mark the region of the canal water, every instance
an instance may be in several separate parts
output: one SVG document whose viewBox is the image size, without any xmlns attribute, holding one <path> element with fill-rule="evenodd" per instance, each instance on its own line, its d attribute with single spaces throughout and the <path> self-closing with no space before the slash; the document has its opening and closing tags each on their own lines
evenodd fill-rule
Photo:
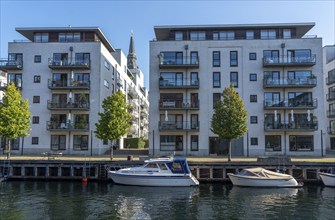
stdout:
<svg viewBox="0 0 335 220">
<path fill-rule="evenodd" d="M 72 220 L 79 219 L 132 219 L 156 219 L 160 220 L 171 219 L 199 219 L 203 220 L 216 219 L 299 219 L 303 220 L 312 219 L 335 219 L 335 188 L 320 186 L 305 186 L 299 189 L 281 188 L 244 188 L 221 183 L 209 184 L 202 184 L 198 187 L 140 187 L 115 185 L 109 182 L 100 183 L 96 182 L 90 182 L 86 184 L 79 182 L 72 182 L 12 181 L 0 183 L 0 219 L 8 220 L 15 219 L 25 219 L 30 220 L 39 219 L 43 220 L 52 219 Z"/>
</svg>

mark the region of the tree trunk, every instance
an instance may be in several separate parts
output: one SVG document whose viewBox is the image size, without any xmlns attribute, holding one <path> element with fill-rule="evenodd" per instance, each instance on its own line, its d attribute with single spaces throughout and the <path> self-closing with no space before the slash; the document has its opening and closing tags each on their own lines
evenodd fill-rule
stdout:
<svg viewBox="0 0 335 220">
<path fill-rule="evenodd" d="M 7 160 L 11 159 L 10 158 L 10 151 L 11 149 L 10 144 L 10 140 L 8 137 L 8 143 L 7 148 L 8 148 L 6 152 L 7 156 Z"/>
<path fill-rule="evenodd" d="M 114 142 L 115 141 L 111 140 L 110 154 L 110 159 L 113 160 L 113 154 Z"/>
<path fill-rule="evenodd" d="M 228 156 L 228 160 L 230 163 L 231 159 L 231 141 L 232 143 L 231 139 L 228 139 L 228 145 L 229 149 Z"/>
</svg>

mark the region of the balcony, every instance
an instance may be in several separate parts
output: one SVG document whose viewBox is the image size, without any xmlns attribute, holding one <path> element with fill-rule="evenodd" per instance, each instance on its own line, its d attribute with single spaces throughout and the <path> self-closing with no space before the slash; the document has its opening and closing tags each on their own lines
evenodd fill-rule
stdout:
<svg viewBox="0 0 335 220">
<path fill-rule="evenodd" d="M 264 100 L 264 109 L 316 109 L 317 107 L 317 99 L 313 99 L 312 101 L 308 101 L 290 100 L 280 100 L 276 101 L 270 100 Z"/>
<path fill-rule="evenodd" d="M 80 122 L 82 123 L 77 122 L 73 123 L 56 121 L 47 121 L 47 130 L 50 131 L 89 131 L 89 123 L 87 122 Z"/>
<path fill-rule="evenodd" d="M 334 135 L 335 133 L 335 128 L 333 127 L 327 127 L 327 133 L 331 135 Z"/>
<path fill-rule="evenodd" d="M 315 122 L 312 121 L 307 123 L 303 122 L 287 122 L 269 123 L 264 123 L 264 131 L 270 132 L 285 131 L 307 131 L 305 132 L 312 131 L 316 131 L 318 128 L 318 123 L 317 121 Z"/>
<path fill-rule="evenodd" d="M 135 99 L 133 98 L 137 98 L 138 95 L 136 91 L 135 87 L 129 86 L 128 89 L 128 94 L 131 98 Z"/>
<path fill-rule="evenodd" d="M 333 101 L 335 100 L 335 91 L 331 91 L 330 93 L 326 94 L 326 99 L 328 102 Z"/>
<path fill-rule="evenodd" d="M 51 58 L 49 58 L 48 61 L 48 65 L 50 69 L 57 70 L 75 69 L 78 70 L 84 69 L 85 70 L 90 69 L 90 60 L 78 60 L 72 61 L 74 62 L 64 59 L 66 60 L 55 60 Z"/>
<path fill-rule="evenodd" d="M 281 80 L 268 78 L 265 77 L 263 80 L 263 88 L 312 88 L 316 87 L 317 83 L 317 79 L 313 77 L 313 78 L 292 79 L 279 79 Z"/>
<path fill-rule="evenodd" d="M 52 102 L 52 100 L 48 100 L 47 104 L 47 108 L 50 110 L 82 110 L 87 111 L 91 108 L 90 107 L 88 102 L 70 102 L 66 103 L 60 102 Z"/>
<path fill-rule="evenodd" d="M 188 79 L 182 80 L 168 80 L 160 79 L 159 82 L 159 88 L 162 89 L 199 89 L 199 81 L 198 79 L 186 80 Z"/>
<path fill-rule="evenodd" d="M 308 57 L 294 57 L 282 56 L 276 57 L 270 58 L 272 57 L 263 57 L 263 67 L 272 67 L 291 66 L 312 66 L 316 64 L 316 56 L 315 54 Z"/>
<path fill-rule="evenodd" d="M 0 91 L 6 90 L 7 88 L 8 84 L 4 82 L 0 82 Z M 18 82 L 11 82 L 14 83 L 16 88 L 20 90 L 22 90 L 22 82 L 20 81 L 16 81 Z"/>
<path fill-rule="evenodd" d="M 55 80 L 48 79 L 48 88 L 51 89 L 56 89 L 60 90 L 67 89 L 78 89 L 89 90 L 90 88 L 90 81 L 81 81 L 71 80 L 67 81 Z"/>
<path fill-rule="evenodd" d="M 1 57 L 0 62 L 0 69 L 3 71 L 7 72 L 9 70 L 22 70 L 23 68 L 23 61 L 21 60 L 16 60 L 2 59 Z"/>
<path fill-rule="evenodd" d="M 165 58 L 160 56 L 159 59 L 159 66 L 161 69 L 176 68 L 199 68 L 199 57 L 196 57 L 184 56 L 180 58 L 170 59 L 172 58 Z"/>
<path fill-rule="evenodd" d="M 334 74 L 332 75 L 330 76 L 332 77 L 326 77 L 326 85 L 330 85 L 334 83 L 335 83 L 335 74 Z"/>
<path fill-rule="evenodd" d="M 159 121 L 159 130 L 162 131 L 178 131 L 176 132 L 185 131 L 195 131 L 195 132 L 199 131 L 199 121 L 192 122 L 186 121 L 182 121 L 178 122 L 174 121 Z"/>
<path fill-rule="evenodd" d="M 167 99 L 162 100 L 162 98 L 159 102 L 159 109 L 162 110 L 199 110 L 199 103 L 200 103 L 198 99 L 196 100 L 187 99 L 181 100 L 177 99 L 173 99 L 165 100 Z"/>
<path fill-rule="evenodd" d="M 327 117 L 330 118 L 335 118 L 335 109 L 331 110 L 327 110 Z"/>
</svg>

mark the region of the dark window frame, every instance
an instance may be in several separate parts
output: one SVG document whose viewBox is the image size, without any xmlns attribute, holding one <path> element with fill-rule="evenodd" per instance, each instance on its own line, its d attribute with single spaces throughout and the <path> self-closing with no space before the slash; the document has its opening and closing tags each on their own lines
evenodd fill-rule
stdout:
<svg viewBox="0 0 335 220">
<path fill-rule="evenodd" d="M 238 88 L 238 72 L 234 71 L 235 72 L 230 72 L 230 83 L 233 83 L 234 84 L 234 88 Z M 236 75 L 236 81 L 231 80 L 233 79 L 233 75 Z"/>
<path fill-rule="evenodd" d="M 40 83 L 41 81 L 41 76 L 39 75 L 34 75 L 34 83 Z"/>
<path fill-rule="evenodd" d="M 250 103 L 257 103 L 257 95 L 253 94 L 251 94 L 250 97 Z"/>
<path fill-rule="evenodd" d="M 33 96 L 33 103 L 37 103 L 35 104 L 40 103 L 40 96 Z"/>
<path fill-rule="evenodd" d="M 233 67 L 237 67 L 238 65 L 238 51 L 230 51 L 230 66 Z"/>
<path fill-rule="evenodd" d="M 249 60 L 257 60 L 257 54 L 255 53 L 249 53 Z"/>
<path fill-rule="evenodd" d="M 221 72 L 213 72 L 212 78 L 213 80 L 213 85 L 212 83 L 213 88 L 221 88 Z M 216 76 L 218 76 L 218 79 L 215 79 Z"/>
<path fill-rule="evenodd" d="M 250 116 L 250 124 L 258 124 L 258 116 Z"/>
<path fill-rule="evenodd" d="M 251 137 L 250 140 L 250 145 L 253 146 L 257 146 L 258 144 L 258 137 Z"/>
<path fill-rule="evenodd" d="M 249 76 L 249 81 L 257 81 L 257 74 L 255 73 L 250 73 Z M 254 78 L 253 79 L 253 77 L 254 77 Z"/>
<path fill-rule="evenodd" d="M 32 124 L 39 124 L 39 116 L 33 116 L 32 119 Z"/>
<path fill-rule="evenodd" d="M 32 140 L 31 144 L 34 145 L 38 145 L 39 143 L 39 137 L 32 137 L 32 139 L 30 140 Z"/>
<path fill-rule="evenodd" d="M 41 55 L 35 55 L 34 58 L 34 63 L 41 63 Z"/>
<path fill-rule="evenodd" d="M 221 55 L 220 51 L 213 51 L 212 54 L 212 66 L 215 67 L 220 67 L 221 65 L 221 61 L 220 63 L 221 59 Z"/>
</svg>

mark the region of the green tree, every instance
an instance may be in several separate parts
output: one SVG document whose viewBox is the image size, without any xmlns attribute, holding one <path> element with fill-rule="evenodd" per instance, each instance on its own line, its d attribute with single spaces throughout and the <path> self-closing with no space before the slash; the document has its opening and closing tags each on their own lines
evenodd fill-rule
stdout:
<svg viewBox="0 0 335 220">
<path fill-rule="evenodd" d="M 231 161 L 231 140 L 241 137 L 246 133 L 248 129 L 247 124 L 247 112 L 244 106 L 244 102 L 239 96 L 234 89 L 233 83 L 228 87 L 224 89 L 221 95 L 224 98 L 215 104 L 214 113 L 211 122 L 211 131 L 219 136 L 220 139 L 227 139 L 229 146 L 228 161 Z"/>
<path fill-rule="evenodd" d="M 128 111 L 129 107 L 125 99 L 125 95 L 120 91 L 115 93 L 111 96 L 109 96 L 104 100 L 102 105 L 103 113 L 98 113 L 99 117 L 100 117 L 99 121 L 94 125 L 96 125 L 96 129 L 95 133 L 98 138 L 104 140 L 110 140 L 112 143 L 110 153 L 111 161 L 113 158 L 113 142 L 119 139 L 129 131 L 130 125 L 131 116 Z"/>
<path fill-rule="evenodd" d="M 31 125 L 31 114 L 29 110 L 29 103 L 27 99 L 23 100 L 20 92 L 12 82 L 7 87 L 5 91 L 5 96 L 3 97 L 2 104 L 0 104 L 0 135 L 6 140 L 7 138 L 8 143 L 5 148 L 7 152 L 7 158 L 10 159 L 10 151 L 11 147 L 10 144 L 10 140 L 13 139 L 24 136 L 28 136 L 28 131 L 31 130 L 30 123 Z"/>
</svg>

